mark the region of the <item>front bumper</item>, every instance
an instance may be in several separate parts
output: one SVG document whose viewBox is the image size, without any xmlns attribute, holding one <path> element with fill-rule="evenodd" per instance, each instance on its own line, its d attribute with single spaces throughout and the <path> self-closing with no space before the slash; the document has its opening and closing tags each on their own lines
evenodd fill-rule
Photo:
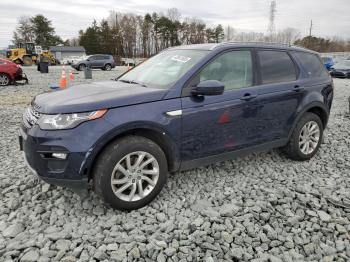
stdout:
<svg viewBox="0 0 350 262">
<path fill-rule="evenodd" d="M 79 69 L 79 65 L 77 64 L 71 63 L 70 66 L 75 69 L 78 70 Z"/>
<path fill-rule="evenodd" d="M 74 191 L 79 191 L 88 187 L 88 182 L 87 178 L 83 178 L 80 180 L 63 179 L 59 179 L 42 176 L 40 176 L 34 168 L 30 165 L 28 161 L 25 153 L 23 153 L 23 157 L 26 164 L 30 171 L 42 180 L 47 183 L 53 185 L 60 186 L 72 189 Z"/>
<path fill-rule="evenodd" d="M 350 77 L 350 72 L 346 71 L 331 71 L 330 74 L 332 77 L 341 78 L 346 78 Z"/>
<path fill-rule="evenodd" d="M 33 136 L 26 127 L 21 126 L 18 133 L 20 148 L 24 154 L 24 159 L 29 169 L 40 178 L 44 181 L 50 184 L 66 187 L 73 189 L 74 191 L 86 188 L 88 187 L 88 177 L 83 175 L 82 168 L 86 154 L 84 153 L 70 151 L 59 143 L 56 145 L 50 145 L 54 140 L 50 142 L 48 137 L 44 136 L 46 132 L 38 130 L 36 132 L 37 136 Z M 59 153 L 63 153 L 67 154 L 66 159 L 59 159 L 52 156 L 54 152 Z"/>
<path fill-rule="evenodd" d="M 26 84 L 27 82 L 28 84 L 28 79 L 26 74 L 23 72 L 21 68 L 18 68 L 14 76 L 14 79 L 12 80 L 16 81 L 20 81 L 24 80 Z"/>
</svg>

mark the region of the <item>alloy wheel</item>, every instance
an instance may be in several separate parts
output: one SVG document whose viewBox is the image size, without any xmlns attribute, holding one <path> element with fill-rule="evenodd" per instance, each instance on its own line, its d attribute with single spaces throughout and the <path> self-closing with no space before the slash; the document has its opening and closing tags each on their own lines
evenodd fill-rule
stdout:
<svg viewBox="0 0 350 262">
<path fill-rule="evenodd" d="M 112 189 L 115 195 L 121 200 L 130 202 L 135 201 L 141 200 L 152 192 L 156 185 L 159 177 L 159 165 L 155 157 L 149 153 L 142 151 L 138 151 L 130 153 L 125 156 L 117 163 L 112 172 L 111 177 L 111 183 Z"/>
<path fill-rule="evenodd" d="M 5 86 L 9 84 L 10 80 L 8 76 L 9 75 L 4 74 L 0 74 L 0 84 L 1 86 Z"/>
<path fill-rule="evenodd" d="M 318 124 L 314 121 L 310 121 L 305 124 L 301 130 L 299 138 L 299 148 L 302 153 L 306 155 L 313 153 L 316 148 L 317 148 L 320 138 L 320 128 Z"/>
</svg>

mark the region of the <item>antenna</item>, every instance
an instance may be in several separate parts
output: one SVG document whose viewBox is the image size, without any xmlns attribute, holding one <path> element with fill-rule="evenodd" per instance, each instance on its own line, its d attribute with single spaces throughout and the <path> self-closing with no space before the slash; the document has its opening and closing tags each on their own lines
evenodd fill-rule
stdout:
<svg viewBox="0 0 350 262">
<path fill-rule="evenodd" d="M 270 41 L 272 41 L 275 34 L 275 23 L 276 5 L 276 1 L 274 0 L 272 2 L 271 0 L 269 15 L 269 20 L 268 33 L 270 37 Z"/>
</svg>

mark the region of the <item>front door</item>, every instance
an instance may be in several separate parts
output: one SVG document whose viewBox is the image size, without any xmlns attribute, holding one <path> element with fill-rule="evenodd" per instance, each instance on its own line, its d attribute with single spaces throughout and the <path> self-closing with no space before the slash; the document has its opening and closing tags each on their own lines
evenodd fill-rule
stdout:
<svg viewBox="0 0 350 262">
<path fill-rule="evenodd" d="M 99 68 L 103 67 L 104 63 L 104 56 L 100 55 L 96 55 L 98 56 L 95 56 L 94 66 L 95 68 Z"/>
<path fill-rule="evenodd" d="M 222 95 L 210 96 L 196 96 L 190 95 L 182 97 L 182 111 L 183 130 L 182 137 L 181 156 L 184 161 L 200 158 L 235 150 L 243 148 L 256 143 L 261 139 L 260 133 L 256 133 L 256 122 L 259 112 L 259 106 L 257 102 L 257 87 L 254 86 L 252 51 L 246 50 L 234 50 L 223 53 L 215 58 L 198 73 L 185 88 L 189 89 L 204 80 L 217 80 L 223 82 L 225 86 L 225 90 Z"/>
</svg>

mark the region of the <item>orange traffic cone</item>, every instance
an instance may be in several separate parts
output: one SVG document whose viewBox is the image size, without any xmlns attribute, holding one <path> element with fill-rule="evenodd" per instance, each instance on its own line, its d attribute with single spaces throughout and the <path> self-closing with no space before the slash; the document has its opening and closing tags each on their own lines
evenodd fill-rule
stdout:
<svg viewBox="0 0 350 262">
<path fill-rule="evenodd" d="M 74 81 L 74 75 L 71 69 L 69 72 L 69 79 L 70 81 Z"/>
<path fill-rule="evenodd" d="M 65 88 L 67 87 L 67 83 L 65 71 L 63 66 L 62 68 L 62 71 L 60 81 L 60 88 L 64 89 Z"/>
</svg>

